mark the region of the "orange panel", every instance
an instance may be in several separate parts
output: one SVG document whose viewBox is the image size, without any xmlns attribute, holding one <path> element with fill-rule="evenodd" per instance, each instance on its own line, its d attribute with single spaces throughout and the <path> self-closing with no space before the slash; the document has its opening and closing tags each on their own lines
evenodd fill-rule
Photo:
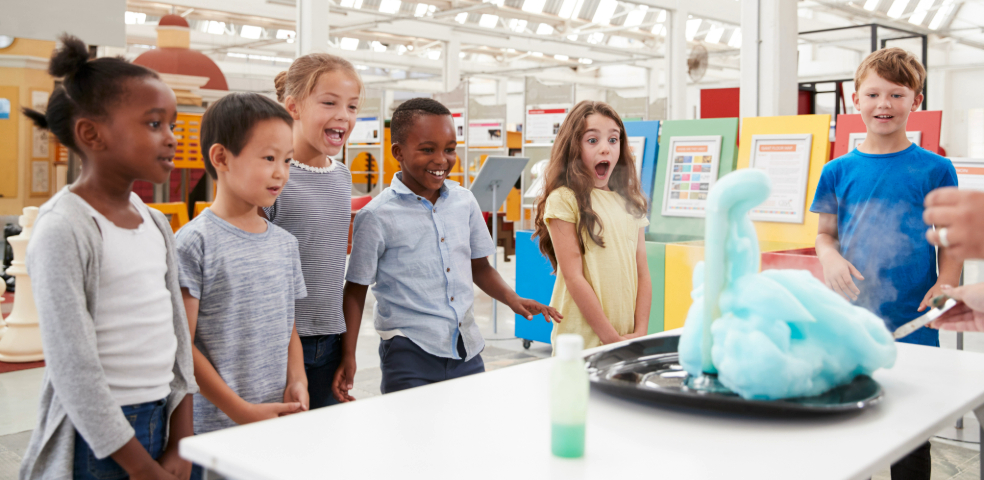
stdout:
<svg viewBox="0 0 984 480">
<path fill-rule="evenodd" d="M 178 113 L 174 133 L 178 141 L 174 160 L 175 168 L 204 169 L 204 161 L 201 150 L 200 133 L 202 114 L 192 113 Z"/>
</svg>

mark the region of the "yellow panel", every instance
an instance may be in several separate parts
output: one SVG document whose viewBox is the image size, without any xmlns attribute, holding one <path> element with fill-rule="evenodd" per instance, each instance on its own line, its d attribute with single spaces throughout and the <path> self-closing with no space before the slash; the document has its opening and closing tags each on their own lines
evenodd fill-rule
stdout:
<svg viewBox="0 0 984 480">
<path fill-rule="evenodd" d="M 801 115 L 797 116 L 763 117 L 742 118 L 739 154 L 737 164 L 737 169 L 749 168 L 752 140 L 752 135 L 775 134 L 812 134 L 812 147 L 808 180 L 808 187 L 805 202 L 804 224 L 768 222 L 755 222 L 760 242 L 789 242 L 803 246 L 814 246 L 818 228 L 818 215 L 809 211 L 823 167 L 829 158 L 830 148 L 829 136 L 830 122 L 830 115 Z"/>
<path fill-rule="evenodd" d="M 704 259 L 704 250 L 703 241 L 667 244 L 665 248 L 665 293 L 664 316 L 664 330 L 683 327 L 687 314 L 692 304 L 691 292 L 693 288 L 692 279 L 695 265 Z M 759 241 L 760 252 L 772 252 L 790 250 L 802 248 L 802 244 L 787 242 L 765 242 Z"/>
<path fill-rule="evenodd" d="M 148 207 L 156 209 L 168 217 L 173 231 L 176 232 L 185 224 L 189 222 L 188 215 L 188 210 L 187 205 L 183 202 L 173 202 L 169 203 L 151 203 L 147 204 Z"/>
<path fill-rule="evenodd" d="M 368 171 L 378 172 L 379 168 L 377 155 L 374 155 L 370 152 L 362 151 L 348 165 L 351 172 L 370 172 Z M 352 173 L 352 181 L 354 185 L 365 185 L 367 182 L 367 173 Z M 374 185 L 378 183 L 379 174 L 373 174 L 372 177 Z M 368 164 L 368 160 L 371 155 L 372 159 L 372 169 Z"/>
<path fill-rule="evenodd" d="M 384 184 L 391 184 L 393 176 L 395 173 L 401 170 L 399 163 L 392 154 L 390 128 L 384 128 Z"/>
<path fill-rule="evenodd" d="M 0 198 L 18 198 L 18 181 L 20 177 L 18 173 L 19 161 L 19 125 L 23 119 L 20 113 L 20 95 L 18 87 L 0 86 L 0 98 L 10 100 L 10 109 L 9 118 L 0 120 L 0 169 L 3 173 L 0 177 Z"/>
<path fill-rule="evenodd" d="M 0 49 L 0 55 L 18 55 L 38 57 L 46 59 L 50 58 L 56 46 L 56 42 L 52 41 L 38 40 L 23 38 L 15 38 L 13 43 L 8 47 L 4 49 Z"/>
<path fill-rule="evenodd" d="M 190 29 L 175 29 L 159 28 L 157 31 L 157 48 L 181 48 L 188 49 L 190 46 Z"/>
<path fill-rule="evenodd" d="M 189 113 L 179 112 L 177 118 L 174 131 L 177 141 L 177 145 L 174 160 L 175 168 L 198 169 L 205 169 L 204 159 L 201 150 L 201 143 L 200 134 L 202 114 L 196 113 Z"/>
<path fill-rule="evenodd" d="M 510 192 L 506 200 L 506 221 L 515 222 L 519 221 L 521 217 L 520 211 L 521 209 L 521 195 L 519 189 L 513 188 Z"/>
</svg>

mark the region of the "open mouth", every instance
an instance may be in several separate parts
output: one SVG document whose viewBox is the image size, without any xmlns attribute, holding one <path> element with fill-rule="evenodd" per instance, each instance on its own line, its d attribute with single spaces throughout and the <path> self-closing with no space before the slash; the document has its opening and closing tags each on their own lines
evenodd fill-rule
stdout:
<svg viewBox="0 0 984 480">
<path fill-rule="evenodd" d="M 334 128 L 329 128 L 324 131 L 327 140 L 331 145 L 336 146 L 341 146 L 343 142 L 344 136 L 347 130 Z"/>
<path fill-rule="evenodd" d="M 173 156 L 168 156 L 166 157 L 158 157 L 158 160 L 165 164 L 168 167 L 174 169 Z"/>
<path fill-rule="evenodd" d="M 276 195 L 280 192 L 281 188 L 282 187 L 268 187 L 267 189 L 271 194 Z"/>
<path fill-rule="evenodd" d="M 609 170 L 610 166 L 610 162 L 606 161 L 602 161 L 595 165 L 595 171 L 598 178 L 601 179 L 605 178 Z"/>
<path fill-rule="evenodd" d="M 873 117 L 880 120 L 889 120 L 895 117 L 891 115 L 877 115 Z"/>
<path fill-rule="evenodd" d="M 446 170 L 426 170 L 427 173 L 436 177 L 443 179 L 446 173 Z"/>
</svg>

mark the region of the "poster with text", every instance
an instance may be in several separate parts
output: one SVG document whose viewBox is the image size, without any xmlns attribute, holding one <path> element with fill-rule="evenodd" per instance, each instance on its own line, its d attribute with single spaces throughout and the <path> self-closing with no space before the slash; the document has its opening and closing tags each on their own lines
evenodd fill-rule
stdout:
<svg viewBox="0 0 984 480">
<path fill-rule="evenodd" d="M 468 144 L 469 148 L 476 147 L 503 147 L 505 143 L 505 123 L 503 119 L 480 119 L 468 121 Z"/>
<path fill-rule="evenodd" d="M 356 121 L 355 125 L 348 139 L 348 144 L 377 144 L 381 143 L 381 129 L 378 117 L 359 117 Z"/>
<path fill-rule="evenodd" d="M 49 158 L 50 154 L 49 148 L 50 142 L 48 131 L 32 125 L 32 157 L 37 158 Z M 34 110 L 40 112 L 46 112 L 48 100 L 50 94 L 44 91 L 31 91 L 31 105 Z"/>
<path fill-rule="evenodd" d="M 457 143 L 462 144 L 465 142 L 464 121 L 464 117 L 463 112 L 460 111 L 452 110 L 452 117 L 455 130 L 456 134 L 456 139 Z"/>
<path fill-rule="evenodd" d="M 749 212 L 751 220 L 787 223 L 803 223 L 812 144 L 812 134 L 788 134 L 784 135 L 753 135 L 749 168 L 761 169 L 770 177 L 772 190 L 771 195 L 760 205 Z"/>
<path fill-rule="evenodd" d="M 984 191 L 984 160 L 980 159 L 960 158 L 953 158 L 951 160 L 956 171 L 959 189 L 964 190 Z"/>
<path fill-rule="evenodd" d="M 679 136 L 670 138 L 669 152 L 662 210 L 664 216 L 704 218 L 708 192 L 717 179 L 719 169 L 722 137 L 717 136 Z"/>
<path fill-rule="evenodd" d="M 642 170 L 642 166 L 646 137 L 642 136 L 635 136 L 633 137 L 627 137 L 629 149 L 632 154 L 635 166 L 637 176 L 641 181 Z"/>
<path fill-rule="evenodd" d="M 560 107 L 538 108 L 532 108 L 527 110 L 525 129 L 525 142 L 529 144 L 552 144 L 560 128 L 570 109 L 567 107 Z"/>
<path fill-rule="evenodd" d="M 849 145 L 848 152 L 852 151 L 858 147 L 864 140 L 867 134 L 866 132 L 861 132 L 857 133 L 851 133 L 849 137 Z M 906 131 L 906 136 L 909 141 L 917 146 L 921 146 L 921 131 Z"/>
</svg>

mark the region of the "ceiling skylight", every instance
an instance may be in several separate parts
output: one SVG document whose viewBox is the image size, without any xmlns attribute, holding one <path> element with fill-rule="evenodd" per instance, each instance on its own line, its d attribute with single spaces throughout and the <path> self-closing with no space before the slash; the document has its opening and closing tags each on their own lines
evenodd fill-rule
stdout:
<svg viewBox="0 0 984 480">
<path fill-rule="evenodd" d="M 609 24 L 611 18 L 614 14 L 618 4 L 617 0 L 601 0 L 592 19 L 592 23 L 604 25 Z M 528 2 L 532 0 L 525 0 Z"/>
<path fill-rule="evenodd" d="M 896 19 L 901 17 L 909 3 L 909 0 L 895 0 L 892 4 L 887 13 L 889 16 Z"/>
<path fill-rule="evenodd" d="M 742 40 L 741 32 L 740 28 L 736 28 L 732 34 L 731 38 L 728 43 L 728 46 L 734 48 L 741 48 Z"/>
<path fill-rule="evenodd" d="M 929 29 L 937 30 L 942 26 L 942 22 L 950 15 L 955 5 L 955 0 L 944 0 L 944 1 L 937 11 L 929 25 Z"/>
<path fill-rule="evenodd" d="M 240 36 L 244 38 L 253 39 L 258 39 L 261 37 L 263 30 L 261 27 L 249 25 L 244 25 L 240 32 Z"/>
<path fill-rule="evenodd" d="M 401 0 L 381 0 L 379 7 L 379 11 L 385 13 L 394 14 L 398 12 L 401 6 Z"/>
<path fill-rule="evenodd" d="M 542 23 L 537 27 L 536 34 L 543 35 L 549 35 L 554 32 L 554 28 L 548 24 Z"/>
<path fill-rule="evenodd" d="M 522 10 L 533 13 L 542 13 L 543 8 L 546 0 L 525 0 L 522 6 Z"/>
<path fill-rule="evenodd" d="M 498 23 L 499 19 L 498 15 L 482 14 L 479 21 L 479 25 L 486 28 L 495 28 Z"/>
<path fill-rule="evenodd" d="M 685 35 L 687 41 L 693 41 L 695 37 L 699 30 L 702 20 L 700 19 L 688 19 L 686 23 Z"/>
<path fill-rule="evenodd" d="M 358 48 L 359 42 L 358 38 L 343 37 L 340 41 L 339 45 L 341 49 L 354 51 Z"/>
<path fill-rule="evenodd" d="M 717 25 L 712 25 L 710 29 L 705 38 L 705 41 L 709 43 L 719 43 L 720 40 L 724 32 L 724 27 Z"/>
</svg>

